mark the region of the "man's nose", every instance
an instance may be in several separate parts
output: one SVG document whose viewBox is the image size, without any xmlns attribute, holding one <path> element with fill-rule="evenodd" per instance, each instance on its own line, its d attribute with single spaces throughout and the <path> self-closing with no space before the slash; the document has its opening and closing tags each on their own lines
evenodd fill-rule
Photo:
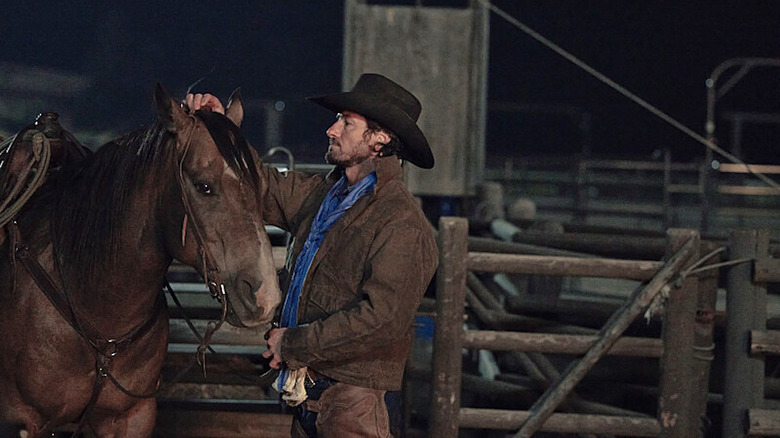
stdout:
<svg viewBox="0 0 780 438">
<path fill-rule="evenodd" d="M 330 138 L 334 138 L 338 136 L 340 132 L 339 124 L 338 121 L 334 123 L 326 130 L 326 135 Z"/>
</svg>

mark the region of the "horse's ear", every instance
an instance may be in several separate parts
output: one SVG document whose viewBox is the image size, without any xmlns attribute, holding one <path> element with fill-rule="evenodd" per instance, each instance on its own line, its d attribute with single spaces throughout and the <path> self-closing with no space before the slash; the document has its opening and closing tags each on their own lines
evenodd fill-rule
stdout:
<svg viewBox="0 0 780 438">
<path fill-rule="evenodd" d="M 157 83 L 155 90 L 155 102 L 157 111 L 158 119 L 168 131 L 175 133 L 183 126 L 184 122 L 188 117 L 185 111 L 167 92 L 160 83 Z"/>
<path fill-rule="evenodd" d="M 244 116 L 243 107 L 241 101 L 241 88 L 236 88 L 232 93 L 229 99 L 226 109 L 226 115 L 235 125 L 240 127 Z"/>
</svg>

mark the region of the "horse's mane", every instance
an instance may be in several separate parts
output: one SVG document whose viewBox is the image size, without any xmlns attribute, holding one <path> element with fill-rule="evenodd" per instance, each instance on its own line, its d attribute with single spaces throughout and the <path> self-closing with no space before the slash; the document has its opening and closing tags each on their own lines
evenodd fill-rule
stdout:
<svg viewBox="0 0 780 438">
<path fill-rule="evenodd" d="M 128 209 L 132 195 L 140 190 L 162 190 L 170 184 L 176 184 L 178 165 L 173 144 L 174 136 L 160 123 L 155 123 L 107 143 L 86 159 L 52 177 L 41 190 L 40 204 L 53 206 L 50 213 L 52 243 L 61 266 L 71 266 L 83 272 L 100 272 L 101 267 L 128 255 L 118 254 L 118 244 L 122 238 L 118 233 L 118 221 L 137 213 Z M 240 130 L 222 114 L 199 111 L 194 115 L 204 123 L 225 160 L 241 179 L 249 182 L 248 187 L 256 193 L 258 189 L 259 179 L 249 145 Z M 157 202 L 165 202 L 158 195 Z"/>
<path fill-rule="evenodd" d="M 226 117 L 218 113 L 210 111 L 197 111 L 196 114 L 204 123 L 229 166 L 242 178 L 249 177 L 253 188 L 257 188 L 259 183 L 259 178 L 253 157 L 250 151 L 251 147 L 246 140 L 241 131 L 237 126 Z"/>
</svg>

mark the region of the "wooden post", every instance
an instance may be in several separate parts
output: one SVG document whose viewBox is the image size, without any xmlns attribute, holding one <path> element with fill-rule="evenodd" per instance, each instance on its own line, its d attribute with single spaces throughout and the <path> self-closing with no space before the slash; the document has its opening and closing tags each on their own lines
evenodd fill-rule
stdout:
<svg viewBox="0 0 780 438">
<path fill-rule="evenodd" d="M 471 0 L 468 7 L 454 8 L 425 7 L 420 1 L 416 7 L 393 4 L 377 4 L 363 0 L 345 0 L 344 15 L 344 46 L 342 85 L 344 90 L 350 89 L 362 73 L 369 72 L 379 73 L 397 81 L 416 96 L 422 104 L 423 109 L 418 122 L 428 139 L 436 145 L 437 165 L 432 171 L 409 166 L 405 168 L 404 179 L 409 190 L 417 195 L 462 197 L 475 195 L 477 185 L 482 182 L 485 165 L 485 133 L 486 127 L 488 62 L 490 10 L 481 1 Z"/>
<path fill-rule="evenodd" d="M 707 403 L 709 392 L 710 369 L 714 356 L 715 345 L 714 340 L 714 323 L 716 308 L 719 273 L 719 269 L 708 269 L 698 274 L 698 303 L 694 333 L 694 349 L 693 378 L 695 382 L 693 386 L 697 389 L 692 402 L 692 414 L 697 416 L 701 420 L 700 424 L 705 436 L 711 436 L 712 431 L 708 429 L 712 423 L 707 420 Z M 704 257 L 716 251 L 719 245 L 715 243 L 702 241 L 700 248 L 700 256 Z M 703 265 L 713 264 L 720 261 L 720 257 L 715 256 L 708 259 Z"/>
<path fill-rule="evenodd" d="M 766 231 L 748 230 L 736 230 L 729 235 L 729 259 L 736 262 L 746 260 L 729 267 L 727 277 L 727 296 L 726 303 L 727 317 L 725 355 L 726 355 L 724 388 L 723 424 L 723 438 L 746 437 L 746 416 L 749 408 L 762 408 L 764 396 L 764 361 L 762 357 L 752 357 L 748 355 L 750 330 L 766 330 L 766 288 L 752 282 L 752 261 L 768 253 L 768 235 Z"/>
<path fill-rule="evenodd" d="M 462 362 L 462 329 L 466 286 L 466 271 L 468 232 L 468 221 L 464 218 L 442 217 L 439 222 L 438 242 L 440 254 L 440 261 L 437 275 L 436 304 L 436 324 L 434 334 L 434 351 L 432 361 L 433 374 L 429 430 L 429 436 L 440 437 L 453 437 L 458 435 Z"/>
<path fill-rule="evenodd" d="M 695 275 L 677 279 L 675 287 L 670 288 L 664 305 L 662 337 L 664 349 L 660 362 L 661 374 L 658 419 L 662 429 L 662 436 L 672 438 L 691 438 L 702 436 L 696 416 L 692 415 L 692 407 L 694 396 L 699 390 L 695 386 L 697 381 L 691 378 L 693 372 L 694 328 L 696 317 L 698 281 Z M 691 257 L 682 269 L 686 269 L 699 258 L 699 233 L 692 230 L 670 229 L 668 255 L 674 254 L 686 242 L 694 238 L 694 248 L 691 253 Z"/>
<path fill-rule="evenodd" d="M 531 407 L 528 418 L 514 437 L 519 438 L 530 438 L 532 434 L 539 430 L 547 419 L 552 415 L 554 410 L 565 398 L 595 364 L 614 344 L 630 324 L 652 301 L 659 292 L 673 286 L 668 284 L 690 257 L 694 249 L 694 243 L 698 249 L 698 239 L 690 239 L 666 264 L 646 286 L 638 288 L 622 308 L 617 311 L 604 326 L 599 333 L 599 338 L 581 359 L 573 363 L 568 367 L 554 387 L 549 388 L 537 402 Z"/>
</svg>

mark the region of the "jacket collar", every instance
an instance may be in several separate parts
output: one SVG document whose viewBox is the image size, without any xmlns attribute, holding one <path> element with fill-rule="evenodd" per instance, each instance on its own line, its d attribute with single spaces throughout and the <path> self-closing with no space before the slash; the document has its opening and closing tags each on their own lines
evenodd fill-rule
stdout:
<svg viewBox="0 0 780 438">
<path fill-rule="evenodd" d="M 403 169 L 401 166 L 400 160 L 395 156 L 388 156 L 384 157 L 376 157 L 375 162 L 377 178 L 377 182 L 375 187 L 375 191 L 382 187 L 387 183 L 394 180 L 402 180 L 403 176 Z M 328 173 L 327 178 L 334 185 L 341 177 L 344 173 L 344 168 L 339 165 Z"/>
<path fill-rule="evenodd" d="M 403 177 L 403 169 L 400 160 L 395 156 L 388 156 L 384 157 L 379 157 L 375 158 L 376 164 L 377 182 L 377 186 L 382 186 L 387 183 L 394 180 L 401 180 Z"/>
</svg>

